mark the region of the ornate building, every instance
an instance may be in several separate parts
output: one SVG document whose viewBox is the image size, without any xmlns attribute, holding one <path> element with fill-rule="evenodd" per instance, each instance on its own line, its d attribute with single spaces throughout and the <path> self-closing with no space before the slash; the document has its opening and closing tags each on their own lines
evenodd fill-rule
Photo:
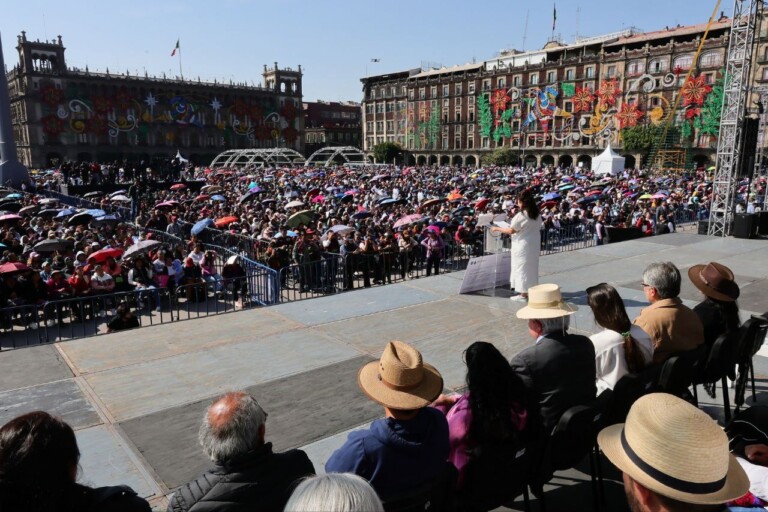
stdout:
<svg viewBox="0 0 768 512">
<path fill-rule="evenodd" d="M 263 66 L 264 85 L 228 84 L 113 73 L 96 73 L 67 66 L 61 37 L 53 41 L 29 41 L 23 31 L 18 37 L 19 63 L 7 74 L 14 131 L 20 160 L 30 168 L 54 165 L 64 160 L 97 161 L 129 160 L 150 162 L 171 157 L 179 151 L 196 164 L 207 164 L 224 149 L 285 147 L 304 152 L 304 124 L 302 106 L 302 68 L 295 69 Z"/>
<path fill-rule="evenodd" d="M 305 153 L 307 157 L 319 149 L 331 146 L 353 146 L 358 148 L 362 147 L 361 114 L 361 104 L 354 102 L 328 102 L 320 100 L 316 102 L 305 102 L 303 106 L 305 125 Z"/>
<path fill-rule="evenodd" d="M 477 166 L 483 155 L 502 147 L 511 148 L 526 164 L 573 165 L 582 162 L 586 165 L 609 144 L 626 157 L 628 166 L 640 166 L 642 154 L 623 152 L 622 130 L 640 125 L 666 126 L 669 120 L 666 140 L 661 140 L 651 154 L 660 155 L 663 146 L 684 148 L 677 166 L 711 165 L 715 158 L 722 97 L 722 84 L 731 20 L 722 16 L 712 24 L 695 67 L 693 61 L 707 24 L 672 27 L 645 33 L 633 28 L 603 36 L 577 39 L 572 45 L 551 41 L 541 50 L 526 52 L 503 50 L 497 58 L 483 62 L 436 69 L 418 69 L 363 78 L 364 93 L 363 110 L 364 149 L 370 153 L 374 145 L 386 141 L 399 142 L 408 152 L 409 162 Z M 768 64 L 767 36 L 759 34 L 756 64 Z M 768 81 L 768 69 L 758 65 L 754 74 L 757 84 Z"/>
</svg>

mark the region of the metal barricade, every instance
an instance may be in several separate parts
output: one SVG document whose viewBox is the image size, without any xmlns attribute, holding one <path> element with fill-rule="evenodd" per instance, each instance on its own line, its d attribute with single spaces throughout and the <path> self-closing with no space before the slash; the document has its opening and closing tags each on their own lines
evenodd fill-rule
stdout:
<svg viewBox="0 0 768 512">
<path fill-rule="evenodd" d="M 338 293 L 343 290 L 345 270 L 344 263 L 344 258 L 337 254 L 331 253 L 324 253 L 319 260 L 284 267 L 280 270 L 279 277 L 280 302 L 288 302 Z"/>
<path fill-rule="evenodd" d="M 541 233 L 541 255 L 545 255 L 582 249 L 596 245 L 596 241 L 589 224 L 580 224 L 564 226 L 559 228 L 544 229 Z"/>
</svg>

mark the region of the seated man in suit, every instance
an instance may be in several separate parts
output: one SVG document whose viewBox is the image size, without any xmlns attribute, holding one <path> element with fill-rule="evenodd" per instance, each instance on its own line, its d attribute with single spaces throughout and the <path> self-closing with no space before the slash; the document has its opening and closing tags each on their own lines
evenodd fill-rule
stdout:
<svg viewBox="0 0 768 512">
<path fill-rule="evenodd" d="M 563 413 L 572 406 L 589 404 L 596 397 L 595 350 L 589 337 L 568 333 L 569 317 L 577 310 L 576 306 L 563 301 L 559 286 L 554 284 L 542 284 L 529 289 L 528 305 L 517 312 L 517 317 L 528 320 L 529 333 L 536 341 L 534 345 L 517 354 L 511 361 L 512 368 L 520 376 L 531 395 L 531 402 L 539 404 L 541 421 L 545 433 L 550 433 Z"/>
<path fill-rule="evenodd" d="M 680 298 L 681 276 L 676 266 L 670 262 L 657 262 L 649 265 L 643 272 L 643 290 L 650 306 L 642 310 L 633 323 L 643 329 L 650 337 L 654 347 L 653 356 L 653 363 L 662 363 L 674 354 L 694 350 L 704 342 L 704 335 L 702 323 L 695 312 L 683 304 Z"/>
</svg>

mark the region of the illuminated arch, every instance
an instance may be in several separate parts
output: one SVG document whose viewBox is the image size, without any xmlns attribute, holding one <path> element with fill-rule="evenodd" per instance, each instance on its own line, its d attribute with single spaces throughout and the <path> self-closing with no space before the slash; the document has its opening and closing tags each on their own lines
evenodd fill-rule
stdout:
<svg viewBox="0 0 768 512">
<path fill-rule="evenodd" d="M 342 157 L 346 163 L 371 163 L 364 152 L 358 148 L 350 146 L 335 147 L 325 147 L 316 151 L 306 160 L 305 165 L 307 167 L 320 165 L 325 166 L 336 164 L 335 158 Z"/>
<path fill-rule="evenodd" d="M 228 150 L 221 153 L 214 158 L 210 165 L 211 168 L 220 167 L 231 167 L 252 166 L 259 167 L 272 166 L 276 167 L 290 165 L 299 165 L 304 164 L 305 159 L 301 154 L 294 150 L 289 148 L 270 148 L 266 149 L 242 149 Z"/>
</svg>

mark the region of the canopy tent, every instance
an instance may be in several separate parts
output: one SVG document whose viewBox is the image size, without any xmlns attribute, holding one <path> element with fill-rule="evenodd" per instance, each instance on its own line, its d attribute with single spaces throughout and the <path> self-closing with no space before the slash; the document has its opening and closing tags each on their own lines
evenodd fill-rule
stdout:
<svg viewBox="0 0 768 512">
<path fill-rule="evenodd" d="M 603 153 L 592 160 L 592 171 L 596 174 L 604 174 L 617 175 L 624 171 L 625 158 L 614 152 L 609 144 Z"/>
<path fill-rule="evenodd" d="M 184 163 L 188 163 L 189 161 L 189 160 L 181 156 L 180 150 L 177 149 L 177 153 L 175 157 L 179 162 Z"/>
</svg>

